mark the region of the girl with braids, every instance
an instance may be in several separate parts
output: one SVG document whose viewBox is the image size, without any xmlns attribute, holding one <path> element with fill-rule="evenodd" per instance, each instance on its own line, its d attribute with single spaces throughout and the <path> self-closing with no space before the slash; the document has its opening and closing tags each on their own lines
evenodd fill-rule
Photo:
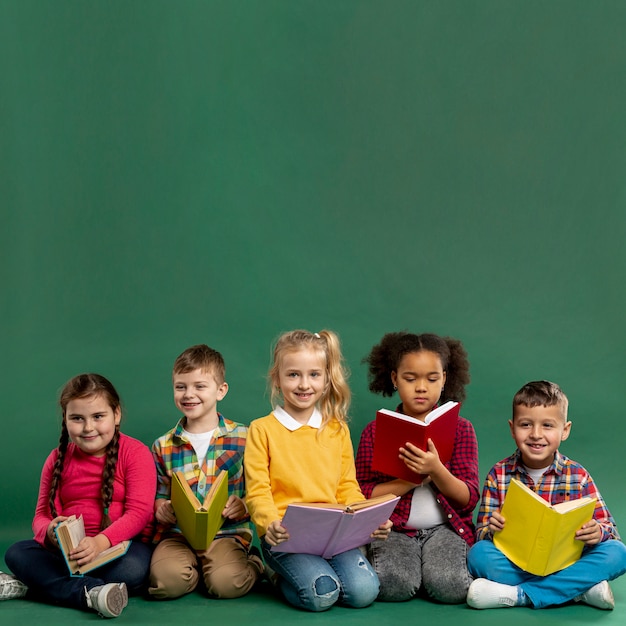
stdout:
<svg viewBox="0 0 626 626">
<path fill-rule="evenodd" d="M 441 463 L 434 443 L 429 439 L 428 450 L 423 451 L 408 442 L 397 452 L 408 468 L 426 478 L 418 484 L 382 474 L 371 469 L 376 422 L 369 423 L 362 435 L 356 458 L 357 477 L 364 494 L 369 497 L 391 493 L 402 497 L 392 515 L 393 529 L 387 542 L 373 541 L 368 547 L 368 557 L 381 580 L 378 600 L 399 601 L 411 599 L 423 587 L 430 598 L 443 603 L 463 603 L 472 580 L 467 570 L 466 557 L 468 549 L 474 541 L 473 511 L 479 498 L 478 455 L 476 436 L 469 421 L 459 417 L 452 458 L 447 464 Z M 437 404 L 450 400 L 461 402 L 465 399 L 465 387 L 469 382 L 469 365 L 466 353 L 460 341 L 431 334 L 417 335 L 405 332 L 387 333 L 364 360 L 369 366 L 369 387 L 372 392 L 390 397 L 397 390 L 401 401 L 395 410 L 422 421 Z"/>
<path fill-rule="evenodd" d="M 91 609 L 106 617 L 117 617 L 126 605 L 129 593 L 142 591 L 147 581 L 151 555 L 150 543 L 156 483 L 156 472 L 149 449 L 137 440 L 120 433 L 119 426 L 122 416 L 120 399 L 113 385 L 105 378 L 96 374 L 82 374 L 70 380 L 62 390 L 60 398 L 63 420 L 59 446 L 48 457 L 44 465 L 33 524 L 34 539 L 16 543 L 6 552 L 5 561 L 17 577 L 0 574 L 0 597 L 26 597 L 45 602 L 87 610 Z M 87 565 L 104 550 L 122 541 L 136 538 L 124 556 L 92 571 L 84 577 L 71 577 L 59 548 L 54 531 L 56 525 L 71 515 L 82 515 L 87 535 L 70 555 L 80 565 Z"/>
<path fill-rule="evenodd" d="M 247 489 L 246 501 L 259 535 L 265 560 L 277 576 L 274 580 L 288 602 L 298 608 L 313 611 L 324 611 L 337 603 L 356 608 L 368 606 L 376 599 L 379 587 L 377 576 L 359 549 L 350 550 L 328 559 L 309 554 L 275 552 L 270 549 L 290 539 L 288 529 L 282 526 L 282 519 L 289 504 L 296 502 L 321 502 L 345 504 L 365 499 L 356 481 L 352 443 L 346 422 L 350 396 L 337 335 L 329 330 L 312 333 L 301 329 L 282 334 L 275 347 L 273 364 L 269 373 L 272 401 L 275 407 L 272 413 L 251 423 L 246 444 L 244 463 Z M 389 533 L 391 522 L 387 522 L 373 534 L 384 539 Z"/>
</svg>

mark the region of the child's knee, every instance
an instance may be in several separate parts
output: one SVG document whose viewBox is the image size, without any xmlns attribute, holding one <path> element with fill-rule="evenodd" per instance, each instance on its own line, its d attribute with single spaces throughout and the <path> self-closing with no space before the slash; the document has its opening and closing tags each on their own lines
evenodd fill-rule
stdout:
<svg viewBox="0 0 626 626">
<path fill-rule="evenodd" d="M 487 573 L 490 569 L 490 562 L 494 556 L 495 547 L 491 541 L 487 540 L 483 540 L 474 544 L 470 549 L 467 555 L 467 563 L 469 571 L 474 578 L 481 577 L 487 577 Z"/>
<path fill-rule="evenodd" d="M 323 611 L 331 607 L 338 601 L 340 594 L 340 587 L 339 582 L 332 577 L 324 574 L 316 578 L 313 582 L 311 589 L 311 594 L 309 598 L 303 600 L 308 609 L 314 611 Z"/>
<path fill-rule="evenodd" d="M 149 594 L 158 599 L 174 599 L 191 592 L 195 589 L 198 583 L 199 575 L 195 567 L 189 564 L 182 564 L 172 559 L 164 559 L 152 563 L 150 570 Z"/>
<path fill-rule="evenodd" d="M 213 569 L 209 572 L 205 572 L 204 577 L 205 586 L 209 595 L 216 598 L 225 599 L 231 599 L 241 597 L 249 592 L 257 581 L 260 575 L 261 571 L 255 564 L 247 560 L 229 563 Z"/>
</svg>

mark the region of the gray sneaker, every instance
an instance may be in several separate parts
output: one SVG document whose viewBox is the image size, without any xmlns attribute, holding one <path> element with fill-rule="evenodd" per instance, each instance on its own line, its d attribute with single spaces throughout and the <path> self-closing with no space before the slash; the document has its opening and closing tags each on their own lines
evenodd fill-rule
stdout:
<svg viewBox="0 0 626 626">
<path fill-rule="evenodd" d="M 85 587 L 86 600 L 88 608 L 95 610 L 101 617 L 111 618 L 118 617 L 127 605 L 128 601 L 128 595 L 127 588 L 125 583 L 109 583 L 104 585 L 91 588 L 88 591 Z"/>
<path fill-rule="evenodd" d="M 4 572 L 0 572 L 0 601 L 5 600 L 23 598 L 27 592 L 27 587 L 20 581 L 14 577 Z"/>
</svg>

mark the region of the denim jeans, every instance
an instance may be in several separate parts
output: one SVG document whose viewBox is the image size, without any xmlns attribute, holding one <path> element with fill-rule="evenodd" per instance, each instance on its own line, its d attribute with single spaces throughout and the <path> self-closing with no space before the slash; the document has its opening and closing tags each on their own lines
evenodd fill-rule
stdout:
<svg viewBox="0 0 626 626">
<path fill-rule="evenodd" d="M 295 607 L 315 612 L 327 610 L 337 603 L 354 608 L 366 607 L 373 603 L 379 591 L 379 581 L 374 571 L 359 549 L 354 549 L 337 555 L 329 559 L 309 554 L 273 552 L 265 541 L 261 541 L 263 553 L 267 565 L 279 575 L 279 586 L 286 600 Z"/>
<path fill-rule="evenodd" d="M 531 574 L 517 567 L 489 540 L 482 540 L 472 547 L 468 555 L 469 569 L 473 576 L 487 579 L 504 584 L 521 587 L 536 609 L 568 602 L 603 580 L 612 580 L 626 572 L 626 546 L 619 540 L 608 540 L 594 546 L 586 547 L 581 558 L 569 567 L 544 577 Z"/>
<path fill-rule="evenodd" d="M 132 542 L 127 553 L 122 557 L 94 570 L 87 575 L 80 577 L 70 577 L 65 560 L 58 549 L 47 549 L 34 540 L 26 540 L 11 545 L 5 555 L 5 561 L 15 576 L 29 588 L 27 598 L 53 604 L 87 610 L 85 590 L 112 582 L 125 582 L 130 594 L 143 592 L 146 587 L 152 551 L 152 546 L 136 541 Z"/>
<path fill-rule="evenodd" d="M 403 533 L 392 531 L 387 541 L 376 540 L 368 545 L 368 557 L 379 577 L 380 589 L 378 601 L 404 601 L 414 597 L 422 586 L 430 598 L 443 603 L 453 604 L 465 602 L 468 588 L 472 580 L 467 569 L 466 557 L 469 545 L 446 523 L 430 529 L 419 531 L 416 536 L 410 537 Z"/>
</svg>

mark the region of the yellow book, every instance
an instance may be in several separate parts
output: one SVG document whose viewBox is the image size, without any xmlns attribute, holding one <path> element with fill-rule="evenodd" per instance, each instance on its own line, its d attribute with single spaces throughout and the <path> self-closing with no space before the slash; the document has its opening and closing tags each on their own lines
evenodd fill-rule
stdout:
<svg viewBox="0 0 626 626">
<path fill-rule="evenodd" d="M 171 501 L 177 521 L 177 525 L 193 549 L 198 550 L 206 550 L 223 524 L 224 519 L 221 514 L 228 499 L 228 475 L 227 471 L 221 471 L 201 504 L 185 479 L 184 473 L 179 471 L 172 474 L 171 489 Z"/>
<path fill-rule="evenodd" d="M 493 541 L 495 546 L 509 558 L 515 565 L 532 574 L 545 576 L 568 567 L 580 558 L 584 545 L 582 541 L 575 539 L 575 534 L 584 524 L 592 519 L 597 498 L 586 497 L 551 505 L 528 487 L 516 479 L 512 479 L 505 497 L 501 512 L 505 520 L 504 529 L 494 535 Z"/>
<path fill-rule="evenodd" d="M 71 559 L 69 556 L 70 551 L 74 549 L 86 535 L 82 516 L 71 515 L 65 520 L 56 525 L 54 530 L 61 551 L 68 567 L 71 576 L 75 576 L 79 577 L 124 555 L 127 551 L 131 543 L 131 540 L 124 541 L 109 548 L 101 552 L 97 557 L 87 564 L 79 566 L 76 560 Z"/>
</svg>

